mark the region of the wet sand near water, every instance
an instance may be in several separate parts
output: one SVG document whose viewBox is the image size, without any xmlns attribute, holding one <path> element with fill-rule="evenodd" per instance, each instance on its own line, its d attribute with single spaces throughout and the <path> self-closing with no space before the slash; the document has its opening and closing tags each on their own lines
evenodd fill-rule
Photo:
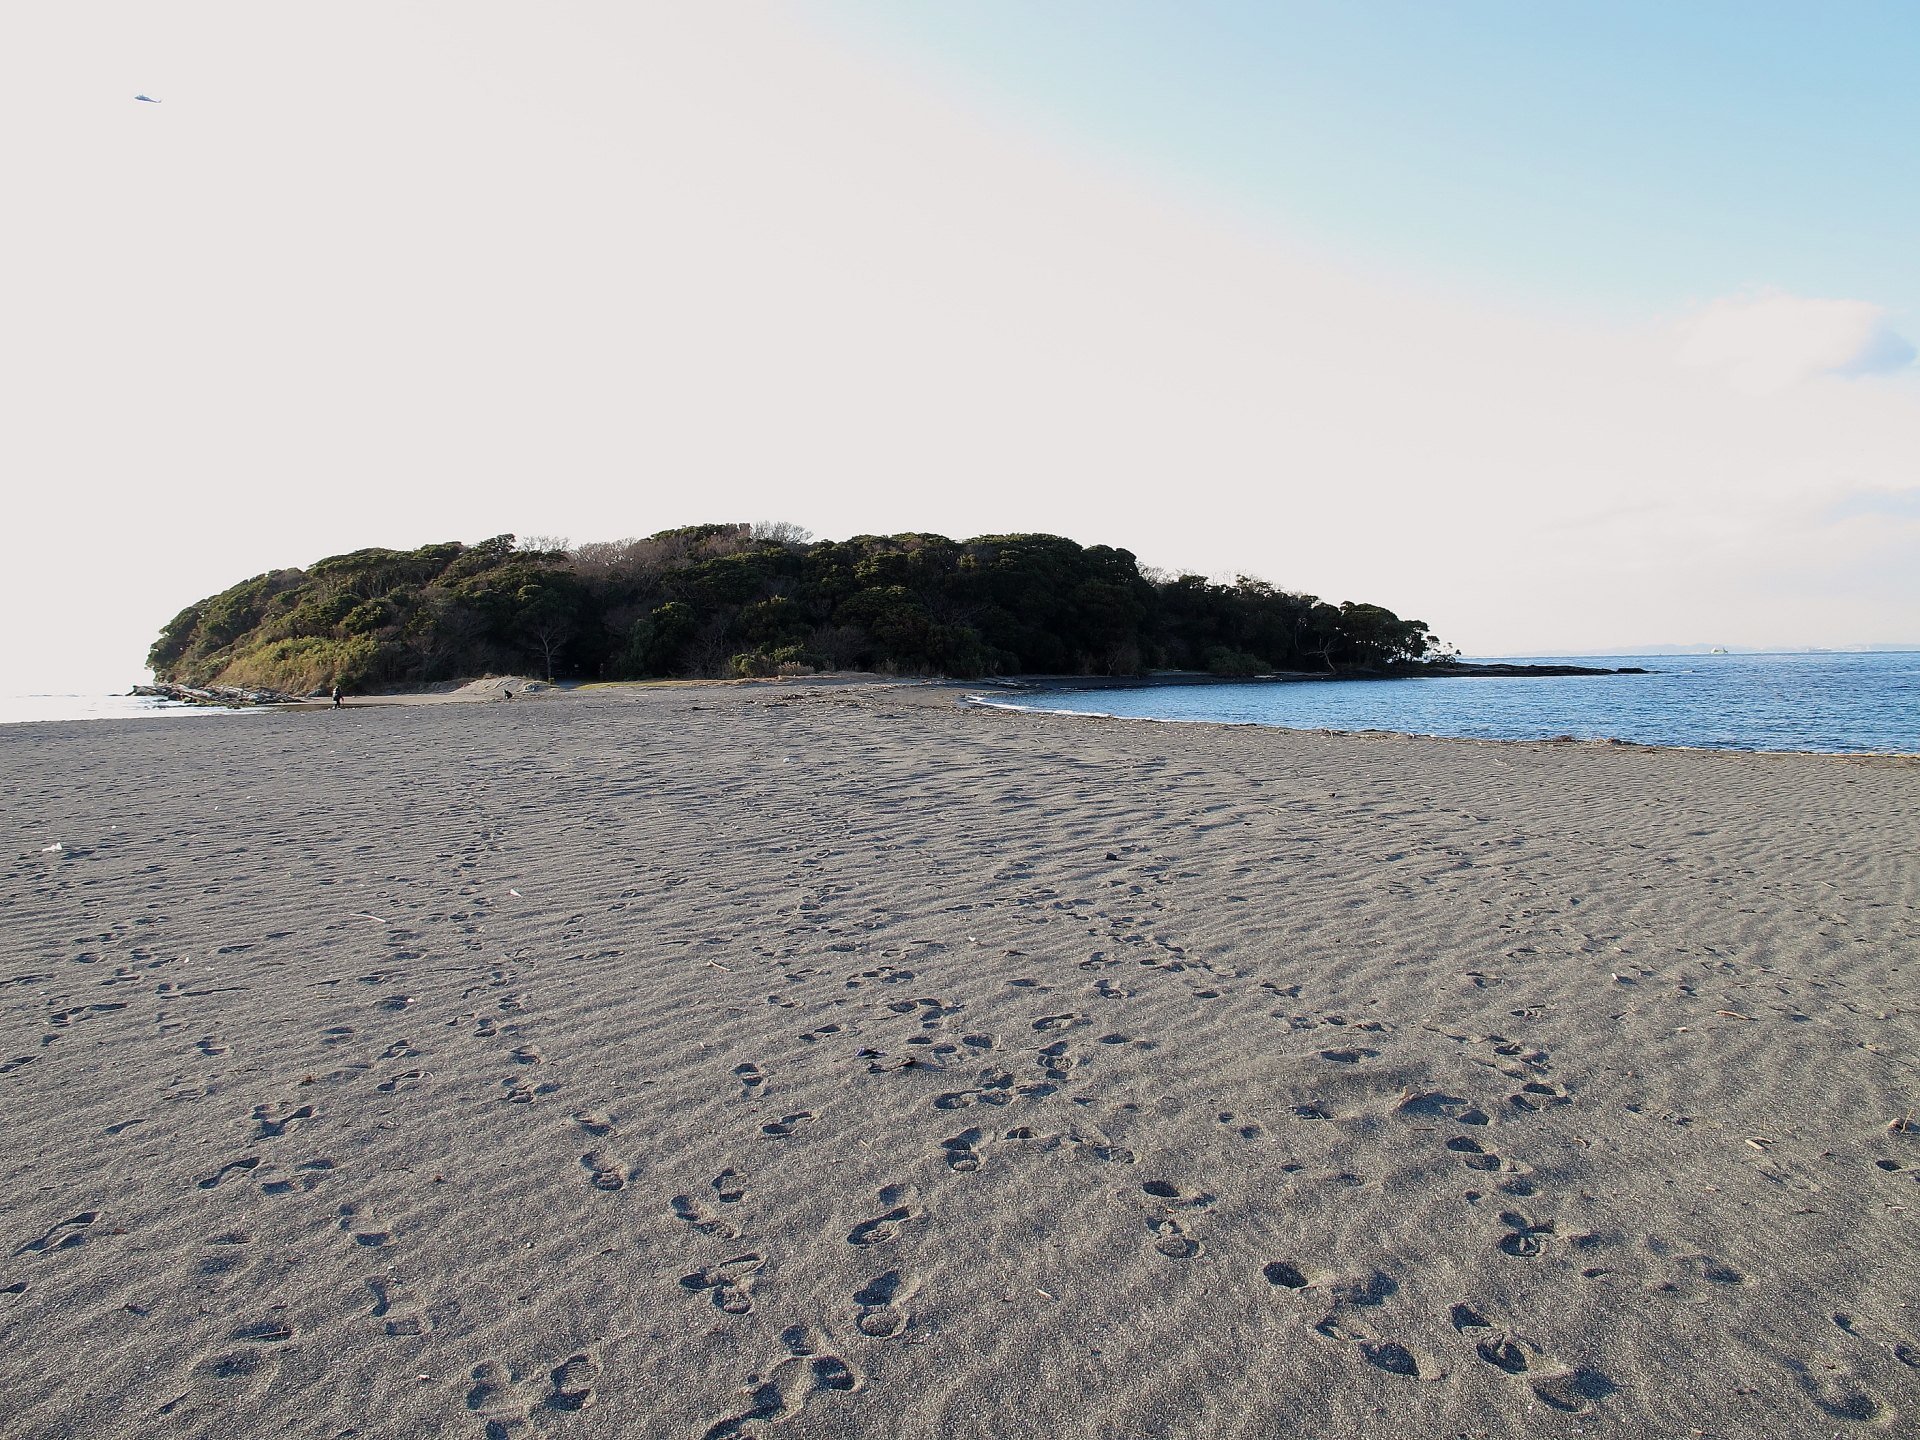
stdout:
<svg viewBox="0 0 1920 1440">
<path fill-rule="evenodd" d="M 1920 1127 L 1920 993 L 1920 767 L 1910 760 L 1473 742 L 1118 721 L 964 707 L 957 687 L 595 690 L 494 703 L 5 727 L 0 802 L 11 847 L 0 901 L 0 1432 L 10 1440 L 185 1436 L 958 1440 L 962 1437 L 1799 1437 L 1920 1435 Z"/>
</svg>

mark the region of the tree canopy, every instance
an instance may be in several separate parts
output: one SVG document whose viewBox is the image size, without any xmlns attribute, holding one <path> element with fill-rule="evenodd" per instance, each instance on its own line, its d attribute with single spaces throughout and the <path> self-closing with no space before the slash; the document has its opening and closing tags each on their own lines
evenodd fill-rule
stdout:
<svg viewBox="0 0 1920 1440">
<path fill-rule="evenodd" d="M 259 576 L 186 608 L 167 625 L 149 655 L 156 679 L 178 683 L 248 685 L 293 692 L 328 687 L 404 686 L 494 672 L 527 671 L 563 678 L 759 675 L 851 668 L 966 678 L 1013 673 L 1120 675 L 1173 667 L 1246 675 L 1282 670 L 1383 670 L 1418 662 L 1435 644 L 1425 625 L 1370 604 L 1332 604 L 1243 576 L 1226 585 L 1198 576 L 1145 574 L 1127 550 L 1040 534 L 989 535 L 959 542 L 927 533 L 815 541 L 792 525 L 710 524 L 576 547 L 503 535 L 471 545 L 451 542 L 405 551 L 370 548 Z"/>
</svg>

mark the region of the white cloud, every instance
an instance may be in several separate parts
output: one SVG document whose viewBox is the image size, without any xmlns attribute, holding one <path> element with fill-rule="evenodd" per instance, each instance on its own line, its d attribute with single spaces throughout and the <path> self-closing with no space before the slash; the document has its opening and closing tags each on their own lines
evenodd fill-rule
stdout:
<svg viewBox="0 0 1920 1440">
<path fill-rule="evenodd" d="M 1853 376 L 1890 373 L 1913 363 L 1915 347 L 1889 327 L 1885 309 L 1863 301 L 1801 297 L 1779 292 L 1717 299 L 1679 327 L 1683 340 L 1674 358 L 1682 365 L 1722 369 L 1731 388 L 1750 394 L 1769 394 L 1822 375 Z"/>
</svg>

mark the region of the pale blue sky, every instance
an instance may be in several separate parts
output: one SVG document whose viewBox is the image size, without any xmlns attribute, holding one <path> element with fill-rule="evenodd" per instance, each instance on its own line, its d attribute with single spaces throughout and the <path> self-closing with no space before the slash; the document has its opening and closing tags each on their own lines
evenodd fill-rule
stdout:
<svg viewBox="0 0 1920 1440">
<path fill-rule="evenodd" d="M 1525 0 L 1315 0 L 814 0 L 808 10 L 825 23 L 941 76 L 1007 117 L 1176 185 L 1203 188 L 1275 225 L 1369 261 L 1531 301 L 1647 318 L 1754 285 L 1879 303 L 1911 334 L 1920 311 L 1920 87 L 1920 7 L 1912 4 Z"/>
</svg>

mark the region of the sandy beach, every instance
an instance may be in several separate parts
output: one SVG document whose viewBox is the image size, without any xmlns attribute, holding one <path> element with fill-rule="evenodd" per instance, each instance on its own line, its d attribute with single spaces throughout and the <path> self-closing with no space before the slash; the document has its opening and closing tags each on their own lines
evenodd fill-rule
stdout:
<svg viewBox="0 0 1920 1440">
<path fill-rule="evenodd" d="M 186 1436 L 633 1440 L 1036 1440 L 1920 1435 L 1920 1127 L 1920 883 L 1920 761 L 1331 734 L 1036 715 L 966 706 L 959 686 L 616 689 L 487 703 L 11 726 L 0 731 L 9 866 L 0 896 L 0 1436 L 13 1440 Z"/>
</svg>

